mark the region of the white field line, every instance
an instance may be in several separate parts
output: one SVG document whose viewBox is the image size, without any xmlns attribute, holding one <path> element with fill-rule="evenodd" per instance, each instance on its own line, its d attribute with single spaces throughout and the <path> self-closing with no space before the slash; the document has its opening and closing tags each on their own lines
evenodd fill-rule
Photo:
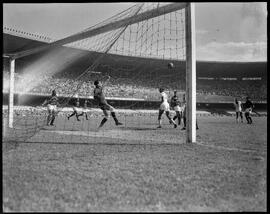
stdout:
<svg viewBox="0 0 270 214">
<path fill-rule="evenodd" d="M 74 136 L 75 135 L 79 136 L 94 137 L 99 137 L 116 139 L 129 140 L 138 140 L 137 136 L 132 136 L 132 132 L 127 130 L 126 131 L 122 130 L 121 131 L 117 130 L 109 130 L 91 131 L 85 132 L 87 131 L 73 131 L 53 130 L 43 130 L 38 134 L 43 134 L 47 135 L 53 132 L 54 133 L 62 135 L 70 135 Z M 242 152 L 251 153 L 255 153 L 259 151 L 253 150 L 236 148 L 224 147 L 223 146 L 207 145 L 203 143 L 199 142 L 197 142 L 193 144 L 195 144 L 215 149 L 225 150 L 230 151 Z M 184 140 L 183 143 L 179 143 L 179 141 L 175 143 L 171 141 L 162 139 L 162 140 L 155 139 L 151 138 L 146 138 L 143 140 L 149 141 L 147 140 L 163 143 L 176 144 L 182 144 L 186 142 Z M 264 158 L 262 157 L 258 157 L 262 159 Z"/>
<path fill-rule="evenodd" d="M 211 148 L 224 150 L 231 151 L 244 152 L 251 153 L 255 153 L 259 151 L 254 150 L 242 149 L 238 148 L 234 148 L 219 146 L 211 145 L 207 145 L 203 143 L 199 142 L 195 142 L 195 144 L 202 146 L 209 147 Z"/>
<path fill-rule="evenodd" d="M 138 135 L 131 134 L 135 132 L 128 130 L 109 130 L 89 131 L 73 131 L 53 130 L 42 130 L 34 136 L 33 137 L 32 136 L 30 141 L 37 141 L 38 138 L 42 138 L 43 134 L 45 136 L 52 135 L 52 133 L 58 134 L 61 135 L 81 136 L 90 137 L 105 138 L 116 139 L 127 140 L 142 141 L 142 139 L 138 139 Z M 156 144 L 161 144 L 165 143 L 170 144 L 180 144 L 179 141 L 175 142 L 169 141 L 171 140 L 162 139 L 158 140 L 152 136 L 145 136 L 143 140 L 146 141 L 152 141 L 159 142 Z M 126 143 L 122 143 L 125 144 L 129 144 L 128 142 Z"/>
</svg>

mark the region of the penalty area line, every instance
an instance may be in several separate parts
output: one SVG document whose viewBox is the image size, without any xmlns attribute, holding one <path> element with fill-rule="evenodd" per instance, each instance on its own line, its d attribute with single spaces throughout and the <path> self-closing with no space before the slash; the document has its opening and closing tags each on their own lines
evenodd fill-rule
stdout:
<svg viewBox="0 0 270 214">
<path fill-rule="evenodd" d="M 222 146 L 208 145 L 201 143 L 197 142 L 193 143 L 201 146 L 209 147 L 210 148 L 223 150 L 232 151 L 244 152 L 249 153 L 255 153 L 259 151 L 246 149 L 234 148 L 226 147 Z"/>
</svg>

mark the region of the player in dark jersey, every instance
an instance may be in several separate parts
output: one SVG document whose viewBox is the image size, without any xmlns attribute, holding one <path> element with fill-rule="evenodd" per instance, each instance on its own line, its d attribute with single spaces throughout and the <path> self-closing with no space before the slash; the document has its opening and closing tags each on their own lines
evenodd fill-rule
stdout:
<svg viewBox="0 0 270 214">
<path fill-rule="evenodd" d="M 108 111 L 110 111 L 112 116 L 114 120 L 116 125 L 123 125 L 122 123 L 118 121 L 115 114 L 115 110 L 112 106 L 108 104 L 105 98 L 105 96 L 103 92 L 103 88 L 100 82 L 101 81 L 96 80 L 94 83 L 95 87 L 94 92 L 94 99 L 97 104 L 98 104 L 99 108 L 103 111 L 104 115 L 104 117 L 99 126 L 100 129 L 104 124 L 105 124 L 108 119 L 109 116 Z"/>
<path fill-rule="evenodd" d="M 174 120 L 178 119 L 178 125 L 181 125 L 182 112 L 180 106 L 181 103 L 180 102 L 177 95 L 177 91 L 174 91 L 174 95 L 171 99 L 171 106 L 176 113 L 176 114 L 173 119 Z"/>
<path fill-rule="evenodd" d="M 42 106 L 47 105 L 48 113 L 47 120 L 47 124 L 49 127 L 49 125 L 53 126 L 54 125 L 54 121 L 57 114 L 57 105 L 59 104 L 58 102 L 58 98 L 55 90 L 53 90 L 52 93 L 51 97 L 48 99 L 46 99 L 42 105 Z"/>
<path fill-rule="evenodd" d="M 75 115 L 77 119 L 77 121 L 80 121 L 79 116 L 82 116 L 83 114 L 84 113 L 79 114 L 80 104 L 79 99 L 78 97 L 74 104 L 73 109 L 73 113 L 72 114 L 67 116 L 68 120 L 71 119 L 69 118 Z"/>
<path fill-rule="evenodd" d="M 240 122 L 240 119 L 241 117 L 241 122 L 243 123 L 243 119 L 242 108 L 242 102 L 240 101 L 236 98 L 235 97 L 234 108 L 235 106 L 236 116 L 236 121 L 237 123 Z M 238 117 L 240 116 L 240 118 Z"/>
<path fill-rule="evenodd" d="M 184 127 L 180 130 L 185 130 L 186 128 L 186 119 L 187 115 L 186 111 L 187 111 L 186 107 L 186 103 L 185 94 L 183 96 L 183 107 L 182 105 L 183 111 L 183 117 Z M 197 118 L 196 120 L 196 129 L 198 130 L 199 129 L 197 121 Z"/>
<path fill-rule="evenodd" d="M 247 122 L 247 124 L 252 124 L 252 122 L 253 122 L 250 114 L 252 111 L 254 107 L 253 103 L 251 102 L 249 97 L 246 97 L 246 102 L 244 104 L 245 111 L 245 115 Z"/>
</svg>

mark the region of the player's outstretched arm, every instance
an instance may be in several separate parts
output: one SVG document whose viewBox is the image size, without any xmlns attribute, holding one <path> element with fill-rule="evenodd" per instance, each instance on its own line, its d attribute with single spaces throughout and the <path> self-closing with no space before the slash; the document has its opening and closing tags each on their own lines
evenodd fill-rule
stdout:
<svg viewBox="0 0 270 214">
<path fill-rule="evenodd" d="M 111 77 L 109 75 L 105 75 L 107 76 L 107 78 L 104 83 L 103 86 L 103 87 L 107 85 Z"/>
</svg>

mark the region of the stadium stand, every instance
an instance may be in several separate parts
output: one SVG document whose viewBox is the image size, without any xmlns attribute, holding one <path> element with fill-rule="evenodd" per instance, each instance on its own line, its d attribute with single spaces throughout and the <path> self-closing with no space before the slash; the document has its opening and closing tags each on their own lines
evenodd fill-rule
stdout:
<svg viewBox="0 0 270 214">
<path fill-rule="evenodd" d="M 174 89 L 184 93 L 185 89 L 185 63 L 180 61 L 174 61 L 175 68 L 171 69 L 167 69 L 167 63 L 154 59 L 139 58 L 116 55 L 108 55 L 96 69 L 103 74 L 109 74 L 111 78 L 105 90 L 106 96 L 111 97 L 136 98 L 150 100 L 159 100 L 157 87 L 165 87 L 171 96 Z M 201 97 L 208 97 L 211 101 L 211 97 L 230 97 L 231 100 L 235 97 L 243 98 L 249 95 L 252 100 L 263 101 L 267 100 L 267 62 L 252 62 L 248 63 L 234 62 L 198 62 L 197 64 L 197 94 Z M 82 85 L 78 93 L 79 96 L 87 97 L 92 95 L 93 87 L 93 81 L 98 77 L 92 76 L 88 79 L 80 80 L 75 80 L 75 77 L 86 69 L 98 55 L 98 53 L 89 55 L 89 52 L 72 48 L 65 47 L 61 47 L 62 54 L 67 49 L 69 53 L 82 56 L 72 61 L 72 55 L 70 55 L 71 63 L 63 69 L 58 71 L 52 76 L 47 76 L 45 70 L 39 78 L 43 78 L 42 84 L 38 84 L 31 88 L 27 88 L 23 78 L 27 72 L 28 66 L 45 56 L 48 52 L 44 52 L 21 58 L 16 61 L 15 88 L 15 92 L 25 92 L 41 94 L 50 94 L 51 90 L 57 86 L 58 94 L 64 95 L 69 95 L 80 81 L 82 81 Z M 17 32 L 10 36 L 7 31 L 12 31 L 12 29 L 5 28 L 4 37 L 4 52 L 12 52 L 27 49 L 41 45 L 41 40 L 50 40 L 42 36 L 40 41 L 36 41 L 25 38 L 19 37 Z M 3 92 L 7 92 L 9 81 L 9 74 L 8 61 L 4 57 L 3 64 L 3 77 L 4 83 Z M 145 70 L 133 69 L 135 63 L 142 64 Z M 36 81 L 34 77 L 32 81 Z"/>
<path fill-rule="evenodd" d="M 112 76 L 105 89 L 106 96 L 112 97 L 136 98 L 150 100 L 156 100 L 158 97 L 158 93 L 157 89 L 159 85 L 166 86 L 166 89 L 171 92 L 176 89 L 184 93 L 185 85 L 184 80 L 178 81 L 176 76 L 173 81 L 169 78 L 164 77 L 158 75 L 154 78 L 134 79 L 123 78 L 120 76 Z M 216 95 L 242 98 L 249 96 L 254 100 L 266 101 L 267 97 L 267 82 L 262 80 L 198 80 L 197 85 L 197 94 L 204 96 Z M 62 74 L 61 78 L 49 77 L 44 76 L 44 81 L 40 84 L 29 90 L 30 93 L 49 94 L 57 86 L 57 93 L 65 96 L 71 94 L 73 90 L 82 80 L 76 80 L 72 79 L 72 71 L 70 75 Z M 94 79 L 88 81 L 82 82 L 82 85 L 78 93 L 79 96 L 88 97 L 92 95 L 93 89 L 93 83 Z M 24 84 L 20 82 L 22 78 L 22 74 L 15 73 L 15 92 L 21 92 L 27 89 Z M 6 69 L 4 75 L 4 91 L 7 92 L 9 85 L 9 75 Z"/>
</svg>

